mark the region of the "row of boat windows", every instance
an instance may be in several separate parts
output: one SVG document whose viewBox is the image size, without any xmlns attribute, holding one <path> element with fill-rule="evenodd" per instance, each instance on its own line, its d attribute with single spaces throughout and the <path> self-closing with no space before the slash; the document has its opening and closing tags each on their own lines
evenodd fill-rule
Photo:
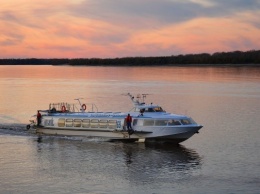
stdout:
<svg viewBox="0 0 260 194">
<path fill-rule="evenodd" d="M 194 124 L 195 122 L 189 119 L 184 119 L 176 120 L 172 119 L 162 120 L 163 119 L 159 120 L 154 120 L 150 119 L 152 120 L 147 119 L 143 120 L 139 119 L 140 120 L 134 120 L 133 125 L 136 126 L 170 126 L 181 125 L 185 125 Z"/>
<path fill-rule="evenodd" d="M 78 119 L 68 119 L 60 118 L 58 121 L 58 127 L 75 127 L 92 128 L 117 128 L 117 124 L 116 120 L 107 120 L 91 119 L 82 119 L 84 120 Z"/>
<path fill-rule="evenodd" d="M 93 128 L 110 128 L 112 129 L 120 127 L 121 126 L 117 126 L 118 124 L 116 120 L 109 120 L 89 119 L 70 119 L 60 118 L 58 121 L 58 127 L 74 127 Z M 144 119 L 134 119 L 133 124 L 133 126 L 168 126 L 183 125 L 187 125 L 195 123 L 193 120 L 189 119 L 182 119 L 178 120 L 170 119 L 165 120 L 161 119 L 160 120 Z"/>
</svg>

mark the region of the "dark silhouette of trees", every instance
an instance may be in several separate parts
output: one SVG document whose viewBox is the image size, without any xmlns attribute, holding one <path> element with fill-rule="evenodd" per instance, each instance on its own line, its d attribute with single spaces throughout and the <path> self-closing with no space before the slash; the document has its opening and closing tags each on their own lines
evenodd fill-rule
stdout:
<svg viewBox="0 0 260 194">
<path fill-rule="evenodd" d="M 104 59 L 98 58 L 80 58 L 68 59 L 64 58 L 60 59 L 56 58 L 48 59 L 39 59 L 35 58 L 21 59 L 0 59 L 0 65 L 64 65 L 64 64 L 76 66 L 157 66 L 161 65 L 178 66 L 192 66 L 196 65 L 201 66 L 213 66 L 223 65 L 238 66 L 251 64 L 253 66 L 260 66 L 260 50 L 250 50 L 252 51 L 241 52 L 243 51 L 223 52 L 218 52 L 211 55 L 207 53 L 196 54 L 192 54 L 172 56 L 146 57 L 135 57 L 113 58 L 108 58 Z"/>
</svg>

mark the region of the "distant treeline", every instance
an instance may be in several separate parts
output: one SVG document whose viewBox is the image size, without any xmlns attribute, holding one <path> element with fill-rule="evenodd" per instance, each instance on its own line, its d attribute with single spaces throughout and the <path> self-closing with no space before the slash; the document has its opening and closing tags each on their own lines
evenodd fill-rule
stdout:
<svg viewBox="0 0 260 194">
<path fill-rule="evenodd" d="M 250 50 L 252 51 L 240 52 L 242 51 L 226 52 L 220 52 L 212 54 L 203 53 L 201 54 L 192 54 L 172 56 L 148 57 L 135 57 L 113 58 L 102 59 L 100 58 L 80 58 L 70 59 L 62 58 L 42 59 L 38 58 L 16 59 L 0 59 L 0 65 L 59 65 L 92 66 L 147 66 L 160 65 L 187 66 L 200 65 L 204 66 L 211 65 L 230 65 L 234 64 L 235 66 L 245 64 L 252 64 L 252 66 L 259 66 L 260 62 L 260 50 Z"/>
</svg>

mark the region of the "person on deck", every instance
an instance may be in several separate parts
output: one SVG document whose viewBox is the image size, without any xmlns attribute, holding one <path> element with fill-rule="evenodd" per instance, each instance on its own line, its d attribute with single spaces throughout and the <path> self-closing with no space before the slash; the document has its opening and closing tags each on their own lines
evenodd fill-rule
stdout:
<svg viewBox="0 0 260 194">
<path fill-rule="evenodd" d="M 129 113 L 128 116 L 126 118 L 127 127 L 129 135 L 133 134 L 133 130 L 131 125 L 132 121 L 132 118 Z"/>
<path fill-rule="evenodd" d="M 127 117 L 126 116 L 127 128 L 129 130 L 133 129 L 132 128 L 131 126 L 132 118 L 129 113 Z"/>
<path fill-rule="evenodd" d="M 37 117 L 37 126 L 40 126 L 41 122 L 41 117 L 42 117 L 40 112 L 38 110 Z"/>
</svg>

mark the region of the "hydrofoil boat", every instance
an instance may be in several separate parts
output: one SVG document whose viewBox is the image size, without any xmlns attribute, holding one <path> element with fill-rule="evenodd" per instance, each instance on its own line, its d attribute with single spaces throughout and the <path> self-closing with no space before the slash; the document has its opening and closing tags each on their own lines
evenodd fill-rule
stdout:
<svg viewBox="0 0 260 194">
<path fill-rule="evenodd" d="M 75 99 L 78 101 L 78 105 L 65 103 L 51 103 L 48 110 L 39 110 L 41 116 L 38 123 L 31 120 L 31 124 L 27 126 L 28 130 L 32 125 L 35 129 L 37 134 L 42 135 L 50 135 L 73 136 L 105 138 L 106 140 L 113 141 L 121 141 L 132 142 L 136 141 L 145 142 L 151 142 L 172 143 L 177 144 L 188 139 L 198 132 L 202 127 L 202 125 L 197 124 L 192 118 L 185 115 L 180 115 L 166 112 L 161 106 L 152 104 L 146 104 L 144 100 L 148 94 L 142 94 L 135 97 L 129 93 L 125 95 L 129 97 L 133 104 L 133 109 L 128 112 L 99 112 L 94 104 L 89 105 L 90 110 L 87 110 L 87 104 L 81 103 L 80 99 Z M 126 118 L 129 113 L 132 118 L 131 121 L 131 128 L 127 128 Z"/>
</svg>

